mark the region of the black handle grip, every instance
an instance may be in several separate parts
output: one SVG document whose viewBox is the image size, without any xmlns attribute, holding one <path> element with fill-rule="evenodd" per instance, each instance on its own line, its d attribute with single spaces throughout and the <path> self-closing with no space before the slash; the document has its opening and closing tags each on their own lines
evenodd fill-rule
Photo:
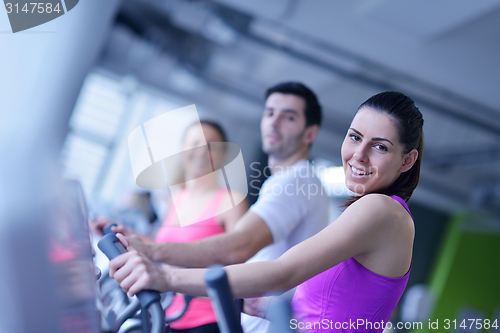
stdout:
<svg viewBox="0 0 500 333">
<path fill-rule="evenodd" d="M 99 240 L 98 245 L 99 249 L 111 260 L 123 253 L 127 252 L 113 232 L 105 235 Z M 158 292 L 151 290 L 141 290 L 137 295 L 140 303 L 143 308 L 147 308 L 151 303 L 160 301 L 160 296 Z"/>
<path fill-rule="evenodd" d="M 117 225 L 116 223 L 110 223 L 112 224 L 108 224 L 101 230 L 103 230 L 103 234 L 106 235 L 111 233 L 115 233 L 110 229 L 114 226 L 118 226 Z"/>
<path fill-rule="evenodd" d="M 207 288 L 207 292 L 211 300 L 217 315 L 218 323 L 220 329 L 222 333 L 243 333 L 239 320 L 238 312 L 233 297 L 226 273 L 221 266 L 216 266 L 211 268 L 206 272 L 204 277 Z"/>
</svg>

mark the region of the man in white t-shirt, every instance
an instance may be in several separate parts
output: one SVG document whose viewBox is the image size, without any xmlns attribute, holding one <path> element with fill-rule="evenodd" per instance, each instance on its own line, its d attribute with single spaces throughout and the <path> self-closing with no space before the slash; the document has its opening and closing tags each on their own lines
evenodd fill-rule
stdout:
<svg viewBox="0 0 500 333">
<path fill-rule="evenodd" d="M 273 236 L 273 244 L 266 246 L 246 262 L 264 261 L 276 259 L 293 246 L 310 237 L 326 226 L 328 221 L 328 214 L 327 210 L 328 202 L 326 196 L 321 194 L 323 190 L 321 183 L 314 173 L 314 169 L 308 160 L 300 159 L 284 171 L 275 173 L 264 183 L 259 195 L 258 201 L 251 207 L 250 211 L 261 217 L 267 224 Z M 269 321 L 253 316 L 247 315 L 243 313 L 241 319 L 242 326 L 245 333 L 268 333 L 275 332 Z"/>
<path fill-rule="evenodd" d="M 308 160 L 310 147 L 318 134 L 322 118 L 321 108 L 314 93 L 302 84 L 294 82 L 285 82 L 277 85 L 267 90 L 265 107 L 261 122 L 261 132 L 264 152 L 268 154 L 268 167 L 272 176 L 266 180 L 261 189 L 258 200 L 238 222 L 232 231 L 189 243 L 144 243 L 134 234 L 128 232 L 120 226 L 112 230 L 124 233 L 133 247 L 143 253 L 153 261 L 188 267 L 206 267 L 216 263 L 226 265 L 252 261 L 272 260 L 278 257 L 291 247 L 317 233 L 328 224 L 328 200 L 320 182 Z M 267 332 L 269 322 L 255 317 L 244 316 L 242 323 L 245 333 Z"/>
</svg>

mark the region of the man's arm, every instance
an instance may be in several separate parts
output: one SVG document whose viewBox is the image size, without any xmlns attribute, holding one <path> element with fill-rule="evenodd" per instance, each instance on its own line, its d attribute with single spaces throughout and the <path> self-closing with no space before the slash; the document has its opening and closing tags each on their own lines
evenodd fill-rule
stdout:
<svg viewBox="0 0 500 333">
<path fill-rule="evenodd" d="M 408 271 L 411 260 L 411 251 L 413 239 L 413 223 L 410 216 L 399 203 L 387 196 L 379 194 L 369 194 L 354 203 L 333 223 L 315 235 L 293 247 L 276 260 L 249 263 L 229 266 L 225 267 L 234 297 L 241 298 L 260 296 L 271 291 L 280 291 L 287 290 L 348 259 L 360 255 L 369 255 L 370 259 L 365 267 L 380 275 L 396 278 L 402 276 Z M 129 246 L 123 237 L 119 235 L 120 240 L 128 252 L 117 257 L 110 262 L 110 275 L 117 280 L 121 287 L 131 295 L 143 289 L 153 289 L 161 292 L 174 291 L 196 296 L 206 296 L 206 289 L 203 277 L 206 271 L 202 269 L 180 269 L 168 270 L 160 269 L 149 260 Z"/>
<path fill-rule="evenodd" d="M 273 237 L 269 228 L 262 218 L 256 214 L 251 212 L 247 212 L 230 232 L 216 235 L 198 241 L 186 243 L 155 243 L 149 244 L 143 243 L 133 238 L 129 239 L 132 246 L 143 253 L 153 261 L 166 263 L 172 265 L 194 268 L 206 267 L 215 264 L 227 265 L 245 262 L 264 247 L 273 243 Z"/>
</svg>

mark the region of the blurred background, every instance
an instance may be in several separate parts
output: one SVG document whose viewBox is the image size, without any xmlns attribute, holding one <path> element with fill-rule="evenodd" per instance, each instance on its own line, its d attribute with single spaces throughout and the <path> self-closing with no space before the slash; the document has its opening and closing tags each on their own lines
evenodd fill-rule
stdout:
<svg viewBox="0 0 500 333">
<path fill-rule="evenodd" d="M 500 0 L 470 1 L 463 0 L 417 1 L 402 0 L 350 1 L 319 0 L 87 0 L 54 21 L 13 35 L 5 11 L 0 13 L 0 288 L 4 300 L 0 306 L 0 332 L 58 331 L 94 332 L 97 328 L 90 277 L 82 283 L 89 288 L 86 298 L 75 292 L 70 303 L 76 309 L 72 313 L 60 312 L 68 293 L 56 299 L 58 278 L 65 277 L 57 263 L 71 259 L 92 278 L 90 251 L 86 228 L 54 228 L 55 221 L 66 226 L 76 222 L 70 216 L 83 213 L 75 202 L 87 201 L 91 218 L 99 213 L 124 219 L 150 233 L 163 218 L 169 193 L 158 190 L 147 192 L 135 185 L 128 154 L 127 137 L 133 129 L 155 116 L 194 103 L 201 117 L 220 121 L 227 131 L 229 139 L 241 147 L 249 181 L 258 177 L 251 163 L 264 167 L 268 158 L 261 152 L 260 123 L 266 88 L 283 81 L 301 81 L 315 91 L 325 112 L 321 133 L 312 148 L 311 159 L 316 165 L 330 168 L 321 175 L 325 188 L 333 188 L 342 182 L 335 167 L 340 165 L 340 145 L 358 105 L 380 91 L 398 90 L 412 97 L 424 115 L 425 152 L 420 184 L 409 203 L 416 222 L 413 268 L 408 287 L 393 317 L 399 320 L 427 322 L 448 319 L 500 319 L 500 258 Z M 156 218 L 128 214 L 138 206 L 135 196 L 150 200 Z M 71 255 L 50 257 L 55 244 L 73 244 L 82 237 L 86 239 Z M 331 221 L 337 216 L 346 191 L 331 191 Z M 59 182 L 62 176 L 80 181 L 83 191 Z M 80 328 L 60 323 L 80 318 Z M 257 190 L 249 188 L 248 201 L 255 202 Z"/>
</svg>

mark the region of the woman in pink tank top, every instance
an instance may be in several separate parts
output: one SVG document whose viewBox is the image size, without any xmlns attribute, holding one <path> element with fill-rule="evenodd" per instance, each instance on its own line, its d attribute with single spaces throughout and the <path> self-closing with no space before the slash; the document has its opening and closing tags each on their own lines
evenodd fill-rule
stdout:
<svg viewBox="0 0 500 333">
<path fill-rule="evenodd" d="M 354 194 L 341 216 L 322 231 L 292 248 L 276 260 L 228 266 L 226 268 L 235 297 L 255 297 L 274 290 L 287 290 L 298 285 L 292 304 L 296 317 L 290 321 L 290 327 L 306 332 L 382 332 L 384 328 L 389 328 L 388 321 L 406 286 L 411 268 L 414 233 L 414 222 L 406 204 L 418 184 L 423 150 L 423 117 L 411 98 L 397 92 L 384 92 L 371 97 L 359 107 L 344 140 L 341 151 L 346 185 Z M 119 282 L 131 276 L 127 290 L 133 294 L 142 289 L 170 290 L 194 294 L 204 294 L 202 275 L 199 270 L 159 269 L 146 258 L 132 252 L 115 259 L 110 266 L 113 274 L 117 273 Z M 140 271 L 136 271 L 132 259 L 141 261 Z M 122 243 L 131 250 L 126 238 L 120 236 Z"/>
<path fill-rule="evenodd" d="M 186 197 L 189 189 L 184 189 L 175 197 L 175 203 L 170 210 L 168 215 L 164 222 L 155 239 L 156 242 L 189 242 L 194 241 L 225 232 L 226 228 L 233 228 L 226 224 L 222 224 L 217 216 L 223 201 L 227 199 L 228 192 L 226 188 L 220 188 L 212 197 L 208 204 L 205 207 L 194 219 L 196 222 L 181 227 L 177 222 L 176 215 L 176 207 L 186 203 Z M 201 332 L 205 333 L 212 332 L 219 332 L 216 322 L 217 320 L 210 301 L 208 298 L 193 298 L 190 303 L 188 309 L 182 317 L 176 321 L 170 323 L 173 332 Z M 182 295 L 176 294 L 172 303 L 166 310 L 166 316 L 169 317 L 173 316 L 183 308 L 184 303 L 184 299 Z"/>
<path fill-rule="evenodd" d="M 162 226 L 155 237 L 154 242 L 172 242 L 181 243 L 195 241 L 232 230 L 239 219 L 249 208 L 245 200 L 233 209 L 229 209 L 231 205 L 228 189 L 220 186 L 215 171 L 224 163 L 225 153 L 221 145 L 211 145 L 212 142 L 227 142 L 225 132 L 219 124 L 212 121 L 201 120 L 201 129 L 195 124 L 189 127 L 185 132 L 182 145 L 182 166 L 179 179 L 174 183 L 183 185 L 181 190 L 174 195 L 168 214 Z M 183 316 L 170 324 L 173 333 L 218 333 L 217 320 L 209 298 L 193 298 Z M 169 317 L 174 315 L 184 307 L 184 296 L 176 294 L 172 303 L 166 310 L 166 316 Z M 131 236 L 132 232 L 120 224 L 112 230 Z M 153 241 L 153 239 L 137 235 L 145 241 Z M 203 144 L 208 142 L 208 148 Z M 232 192 L 233 196 L 238 194 Z"/>
<path fill-rule="evenodd" d="M 226 135 L 219 124 L 209 121 L 201 121 L 202 134 L 197 126 L 192 126 L 185 132 L 182 148 L 183 154 L 182 159 L 184 184 L 184 188 L 174 196 L 172 205 L 162 227 L 158 232 L 155 241 L 160 242 L 191 242 L 232 230 L 238 220 L 248 208 L 244 203 L 237 209 L 222 213 L 230 207 L 228 188 L 219 186 L 216 173 L 207 173 L 207 165 L 211 171 L 218 169 L 224 161 L 224 151 L 221 151 L 220 146 L 210 145 L 210 142 L 226 142 Z M 185 314 L 178 320 L 170 323 L 173 333 L 206 333 L 219 332 L 217 320 L 209 298 L 193 298 Z M 184 298 L 177 293 L 171 305 L 166 311 L 167 317 L 175 314 L 184 306 Z M 208 142 L 210 149 L 197 149 L 204 141 Z M 178 217 L 182 215 L 182 220 Z"/>
</svg>

